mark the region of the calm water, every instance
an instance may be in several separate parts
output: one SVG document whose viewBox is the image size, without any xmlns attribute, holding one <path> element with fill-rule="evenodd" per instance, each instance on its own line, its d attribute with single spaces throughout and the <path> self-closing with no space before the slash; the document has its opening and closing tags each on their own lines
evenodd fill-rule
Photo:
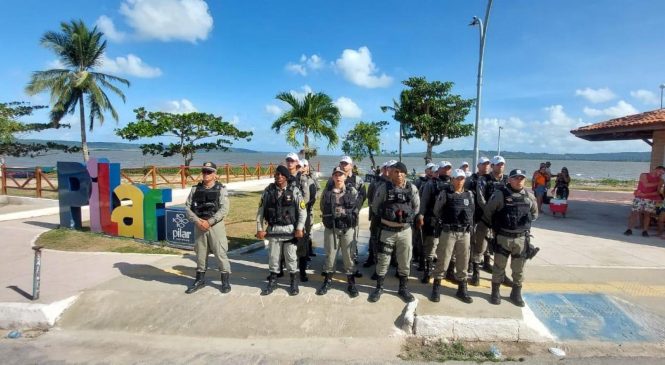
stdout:
<svg viewBox="0 0 665 365">
<path fill-rule="evenodd" d="M 558 172 L 563 166 L 567 167 L 572 177 L 582 179 L 599 179 L 604 178 L 625 179 L 637 179 L 640 173 L 649 171 L 649 162 L 616 162 L 594 161 L 563 161 L 551 160 L 553 172 Z M 91 157 L 105 157 L 114 162 L 120 162 L 122 167 L 140 167 L 152 165 L 163 166 L 179 166 L 182 162 L 181 158 L 173 157 L 166 158 L 159 156 L 143 156 L 139 150 L 107 150 L 105 151 L 91 151 Z M 226 163 L 237 165 L 244 163 L 251 165 L 258 163 L 266 164 L 270 162 L 277 163 L 282 162 L 285 154 L 281 153 L 249 153 L 217 152 L 202 152 L 196 154 L 193 165 L 199 165 L 208 160 L 215 162 L 219 166 Z M 21 158 L 7 157 L 6 161 L 8 166 L 23 166 L 27 167 L 42 166 L 55 166 L 57 161 L 83 161 L 80 153 L 74 154 L 55 153 L 35 158 Z M 507 160 L 506 170 L 520 168 L 531 172 L 537 170 L 540 160 L 517 160 Z M 330 171 L 338 162 L 339 156 L 324 156 L 314 157 L 311 162 L 314 167 L 320 162 L 322 172 Z M 403 161 L 411 172 L 414 167 L 418 173 L 424 170 L 424 159 L 420 157 L 404 157 Z M 358 164 L 362 171 L 367 171 L 371 164 L 370 159 L 365 159 Z M 462 159 L 451 159 L 452 166 L 460 166 Z M 381 163 L 392 158 L 378 157 L 376 163 Z M 465 160 L 471 163 L 472 158 Z"/>
</svg>

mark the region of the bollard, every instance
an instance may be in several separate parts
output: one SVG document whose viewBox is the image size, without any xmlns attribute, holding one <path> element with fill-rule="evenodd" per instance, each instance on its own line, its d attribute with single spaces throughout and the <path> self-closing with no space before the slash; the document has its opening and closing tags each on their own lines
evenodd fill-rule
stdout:
<svg viewBox="0 0 665 365">
<path fill-rule="evenodd" d="M 32 300 L 38 300 L 40 293 L 40 285 L 41 277 L 40 279 L 41 263 L 41 252 L 42 246 L 33 246 L 32 248 L 35 252 L 34 264 L 33 281 L 33 285 Z"/>
</svg>

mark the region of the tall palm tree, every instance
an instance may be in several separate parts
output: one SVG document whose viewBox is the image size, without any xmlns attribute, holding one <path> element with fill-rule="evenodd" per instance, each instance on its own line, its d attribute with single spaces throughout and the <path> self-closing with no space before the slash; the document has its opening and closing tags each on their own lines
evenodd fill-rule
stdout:
<svg viewBox="0 0 665 365">
<path fill-rule="evenodd" d="M 285 112 L 273 123 L 271 128 L 278 132 L 283 128 L 288 127 L 286 134 L 286 139 L 288 143 L 295 147 L 301 146 L 296 137 L 299 133 L 304 136 L 302 144 L 304 153 L 307 159 L 316 155 L 316 148 L 312 148 L 309 143 L 309 138 L 310 134 L 316 139 L 323 137 L 328 140 L 328 148 L 335 146 L 338 142 L 338 138 L 336 129 L 340 120 L 340 113 L 330 97 L 324 93 L 308 93 L 301 99 L 288 92 L 284 92 L 277 95 L 276 99 L 280 100 L 290 105 L 291 109 Z"/>
<path fill-rule="evenodd" d="M 116 82 L 129 86 L 129 80 L 110 75 L 93 71 L 95 67 L 100 66 L 106 46 L 106 41 L 102 39 L 103 35 L 95 26 L 92 30 L 87 28 L 83 21 L 79 20 L 68 23 L 61 23 L 61 32 L 46 31 L 39 42 L 45 47 L 54 51 L 65 68 L 33 72 L 31 79 L 26 88 L 27 94 L 34 95 L 44 91 L 50 91 L 51 97 L 51 107 L 50 118 L 53 125 L 58 125 L 66 114 L 73 114 L 78 104 L 80 120 L 81 140 L 84 161 L 88 162 L 89 154 L 86 137 L 84 99 L 86 99 L 89 110 L 89 130 L 93 131 L 95 118 L 102 124 L 104 120 L 104 112 L 110 112 L 114 120 L 118 122 L 118 114 L 103 89 L 107 89 L 119 96 L 125 101 L 125 96 L 121 90 L 111 83 Z"/>
</svg>

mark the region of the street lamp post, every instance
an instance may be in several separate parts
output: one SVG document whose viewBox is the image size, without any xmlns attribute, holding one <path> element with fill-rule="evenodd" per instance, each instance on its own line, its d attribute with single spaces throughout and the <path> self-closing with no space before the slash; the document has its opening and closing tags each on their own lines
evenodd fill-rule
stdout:
<svg viewBox="0 0 665 365">
<path fill-rule="evenodd" d="M 661 84 L 660 86 L 661 94 L 660 105 L 660 109 L 663 109 L 663 91 L 665 88 L 665 84 Z"/>
<path fill-rule="evenodd" d="M 501 149 L 500 150 L 501 134 L 501 130 L 504 128 L 500 126 L 499 127 L 498 135 L 497 148 L 497 155 L 500 155 Z"/>
<path fill-rule="evenodd" d="M 480 115 L 482 82 L 483 62 L 484 49 L 490 12 L 493 0 L 488 0 L 485 17 L 485 22 L 475 16 L 470 24 L 472 26 L 478 26 L 480 35 L 479 57 L 477 77 L 477 86 L 476 109 L 474 131 L 474 147 L 473 166 L 477 166 L 479 156 L 478 137 L 478 128 Z"/>
</svg>

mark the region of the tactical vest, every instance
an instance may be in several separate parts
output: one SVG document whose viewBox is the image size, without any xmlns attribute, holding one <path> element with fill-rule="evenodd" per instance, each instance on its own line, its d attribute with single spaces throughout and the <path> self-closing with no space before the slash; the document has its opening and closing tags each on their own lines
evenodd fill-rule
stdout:
<svg viewBox="0 0 665 365">
<path fill-rule="evenodd" d="M 311 206 L 316 201 L 316 197 L 318 190 L 319 189 L 317 180 L 313 178 L 310 176 L 308 176 L 309 189 L 310 197 L 310 201 L 308 202 Z"/>
<path fill-rule="evenodd" d="M 415 215 L 414 211 L 411 204 L 412 196 L 412 190 L 411 183 L 407 181 L 405 188 L 397 188 L 392 182 L 388 181 L 385 183 L 386 187 L 386 197 L 381 206 L 381 218 L 396 223 L 412 223 Z"/>
<path fill-rule="evenodd" d="M 335 194 L 332 190 L 324 191 L 322 198 L 323 200 L 322 218 L 324 226 L 330 229 L 334 228 L 343 229 L 353 227 L 355 227 L 357 220 L 357 216 L 356 212 L 357 206 L 357 202 L 350 190 L 346 190 L 341 199 L 340 205 L 343 211 L 341 214 L 336 212 L 336 203 Z"/>
<path fill-rule="evenodd" d="M 419 190 L 430 180 L 426 177 L 420 176 L 414 181 L 414 184 L 418 190 Z"/>
<path fill-rule="evenodd" d="M 504 205 L 502 209 L 494 213 L 493 218 L 493 228 L 499 231 L 509 231 L 513 233 L 522 233 L 528 231 L 531 225 L 531 215 L 530 211 L 531 203 L 527 193 L 517 195 L 511 190 L 504 186 L 499 189 L 503 194 L 504 198 L 503 201 Z"/>
<path fill-rule="evenodd" d="M 447 189 L 442 193 L 446 193 L 446 203 L 442 208 L 440 215 L 442 224 L 451 225 L 462 227 L 471 226 L 473 223 L 475 208 L 474 198 L 472 193 L 468 191 L 464 191 L 463 193 L 454 193 L 453 189 Z"/>
<path fill-rule="evenodd" d="M 484 187 L 483 191 L 485 192 L 484 196 L 486 203 L 495 191 L 507 185 L 507 175 L 503 175 L 501 180 L 496 180 L 492 174 L 488 174 L 484 176 Z"/>
<path fill-rule="evenodd" d="M 271 183 L 268 188 L 264 209 L 264 215 L 265 219 L 271 226 L 278 225 L 284 226 L 289 225 L 295 225 L 298 219 L 298 211 L 295 194 L 294 195 L 293 187 L 289 184 L 278 199 L 278 190 L 275 184 Z"/>
<path fill-rule="evenodd" d="M 224 186 L 217 181 L 212 188 L 206 189 L 201 181 L 197 186 L 192 198 L 191 208 L 192 212 L 202 219 L 209 219 L 220 209 L 219 202 L 222 187 Z"/>
<path fill-rule="evenodd" d="M 449 183 L 442 180 L 438 178 L 430 180 L 432 181 L 427 184 L 432 184 L 432 190 L 428 199 L 426 208 L 425 213 L 428 216 L 434 216 L 434 207 L 438 194 L 442 191 L 449 186 Z"/>
</svg>

